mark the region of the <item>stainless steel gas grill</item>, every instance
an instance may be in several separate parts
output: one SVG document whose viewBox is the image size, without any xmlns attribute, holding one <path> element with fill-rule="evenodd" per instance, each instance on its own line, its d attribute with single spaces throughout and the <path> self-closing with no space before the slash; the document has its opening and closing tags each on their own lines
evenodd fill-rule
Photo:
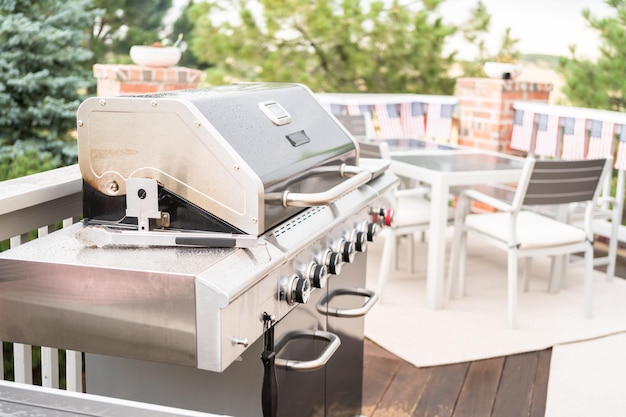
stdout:
<svg viewBox="0 0 626 417">
<path fill-rule="evenodd" d="M 307 87 L 294 84 L 244 84 L 148 95 L 88 99 L 78 111 L 79 166 L 83 177 L 84 221 L 0 254 L 0 340 L 86 351 L 87 392 L 235 416 L 355 416 L 360 414 L 363 358 L 363 318 L 378 296 L 365 288 L 367 245 L 390 217 L 381 197 L 398 183 L 383 161 L 359 159 L 357 142 L 319 105 Z"/>
</svg>

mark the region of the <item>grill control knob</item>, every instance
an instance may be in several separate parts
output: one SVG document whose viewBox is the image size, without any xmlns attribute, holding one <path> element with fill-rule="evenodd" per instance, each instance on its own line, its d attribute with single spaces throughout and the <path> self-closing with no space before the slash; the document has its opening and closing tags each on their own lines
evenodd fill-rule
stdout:
<svg viewBox="0 0 626 417">
<path fill-rule="evenodd" d="M 314 288 L 325 288 L 327 282 L 328 276 L 328 270 L 325 265 L 321 265 L 315 262 L 311 262 L 308 266 L 307 271 L 305 275 L 310 281 Z"/>
<path fill-rule="evenodd" d="M 367 248 L 367 236 L 365 232 L 361 230 L 361 226 L 357 223 L 356 227 L 347 234 L 345 234 L 345 238 L 354 244 L 354 247 L 357 252 L 366 252 Z M 367 227 L 365 223 L 362 227 Z"/>
<path fill-rule="evenodd" d="M 380 226 L 375 222 L 364 221 L 364 222 L 357 226 L 357 231 L 364 233 L 368 242 L 375 242 L 376 237 L 380 230 Z"/>
<path fill-rule="evenodd" d="M 328 264 L 327 263 L 328 270 L 330 273 L 336 275 L 340 273 L 341 271 L 342 266 L 343 262 L 340 254 L 336 252 L 331 251 Z"/>
<path fill-rule="evenodd" d="M 367 230 L 367 240 L 371 242 L 375 241 L 376 237 L 380 230 L 380 226 L 376 223 L 368 223 Z"/>
<path fill-rule="evenodd" d="M 354 261 L 355 255 L 355 247 L 354 243 L 343 238 L 340 238 L 335 245 L 335 252 L 340 253 L 342 262 L 347 262 L 349 263 Z"/>
<path fill-rule="evenodd" d="M 341 255 L 338 253 L 329 249 L 326 249 L 319 258 L 319 263 L 326 266 L 328 273 L 336 275 L 340 273 L 343 262 Z"/>
<path fill-rule="evenodd" d="M 366 232 L 358 231 L 355 236 L 355 240 L 354 242 L 356 251 L 361 252 L 366 252 L 367 248 L 368 235 Z"/>
<path fill-rule="evenodd" d="M 295 274 L 286 279 L 282 289 L 286 300 L 289 305 L 299 303 L 303 304 L 308 302 L 311 292 L 311 285 L 309 279 L 303 278 Z"/>
</svg>

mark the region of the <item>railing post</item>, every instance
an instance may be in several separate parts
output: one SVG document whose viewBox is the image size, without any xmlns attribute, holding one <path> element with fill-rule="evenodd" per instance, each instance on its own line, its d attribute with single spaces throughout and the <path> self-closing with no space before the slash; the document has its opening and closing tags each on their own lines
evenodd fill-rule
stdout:
<svg viewBox="0 0 626 417">
<path fill-rule="evenodd" d="M 67 350 L 66 353 L 66 388 L 68 391 L 81 392 L 83 391 L 82 364 L 82 356 L 81 352 Z"/>
<path fill-rule="evenodd" d="M 14 351 L 14 370 L 15 382 L 23 383 L 32 385 L 33 381 L 32 374 L 32 346 L 18 343 L 13 343 Z"/>
<path fill-rule="evenodd" d="M 59 388 L 59 374 L 58 353 L 58 349 L 53 348 L 41 347 L 41 370 L 42 386 L 50 388 Z"/>
</svg>

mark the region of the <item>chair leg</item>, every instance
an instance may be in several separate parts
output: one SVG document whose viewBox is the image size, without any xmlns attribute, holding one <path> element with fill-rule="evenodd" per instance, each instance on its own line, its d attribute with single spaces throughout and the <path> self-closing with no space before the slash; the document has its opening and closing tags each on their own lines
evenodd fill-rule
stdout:
<svg viewBox="0 0 626 417">
<path fill-rule="evenodd" d="M 551 256 L 551 265 L 549 287 L 549 293 L 558 293 L 561 288 L 566 288 L 567 286 L 566 271 L 569 258 L 567 255 L 560 255 L 556 256 Z"/>
<path fill-rule="evenodd" d="M 523 268 L 522 277 L 524 285 L 524 292 L 529 292 L 530 272 L 532 268 L 532 264 L 533 258 L 529 256 L 524 258 L 524 264 Z"/>
<path fill-rule="evenodd" d="M 593 285 L 593 267 L 594 259 L 593 246 L 590 242 L 587 249 L 585 252 L 585 267 L 584 281 L 585 303 L 585 318 L 592 318 L 592 307 Z"/>
<path fill-rule="evenodd" d="M 461 234 L 460 245 L 460 255 L 459 259 L 458 276 L 458 296 L 462 297 L 465 296 L 465 282 L 466 272 L 467 250 L 467 231 L 463 230 Z"/>
<path fill-rule="evenodd" d="M 408 249 L 408 270 L 411 274 L 415 273 L 414 250 L 414 233 L 411 233 L 407 236 L 409 240 Z"/>
<path fill-rule="evenodd" d="M 463 229 L 463 225 L 456 225 L 454 231 L 451 248 L 448 276 L 448 298 L 454 298 L 462 296 L 459 289 L 461 277 L 459 271 L 460 267 L 462 247 L 465 234 L 462 229 Z"/>
<path fill-rule="evenodd" d="M 383 229 L 381 235 L 384 235 L 384 243 L 379 272 L 377 288 L 376 292 L 379 294 L 379 299 L 381 303 L 383 302 L 384 287 L 387 281 L 391 267 L 392 259 L 396 253 L 396 237 L 392 230 L 388 229 Z"/>
<path fill-rule="evenodd" d="M 608 260 L 606 275 L 607 281 L 612 281 L 615 274 L 616 261 L 618 242 L 619 225 L 619 220 L 613 215 L 611 230 L 611 236 L 609 237 Z"/>
<path fill-rule="evenodd" d="M 515 329 L 517 324 L 516 321 L 517 301 L 518 295 L 518 259 L 516 250 L 513 249 L 508 251 L 508 270 L 507 285 L 508 291 L 507 295 L 508 301 L 508 322 L 510 329 Z"/>
</svg>

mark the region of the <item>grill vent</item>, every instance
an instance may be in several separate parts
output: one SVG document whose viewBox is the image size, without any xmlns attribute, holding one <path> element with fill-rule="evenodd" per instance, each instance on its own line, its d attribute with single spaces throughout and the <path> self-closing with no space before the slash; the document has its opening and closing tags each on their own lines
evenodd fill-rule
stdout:
<svg viewBox="0 0 626 417">
<path fill-rule="evenodd" d="M 286 222 L 273 232 L 270 236 L 278 237 L 301 224 L 327 208 L 328 207 L 320 206 L 308 210 L 301 214 Z"/>
</svg>

